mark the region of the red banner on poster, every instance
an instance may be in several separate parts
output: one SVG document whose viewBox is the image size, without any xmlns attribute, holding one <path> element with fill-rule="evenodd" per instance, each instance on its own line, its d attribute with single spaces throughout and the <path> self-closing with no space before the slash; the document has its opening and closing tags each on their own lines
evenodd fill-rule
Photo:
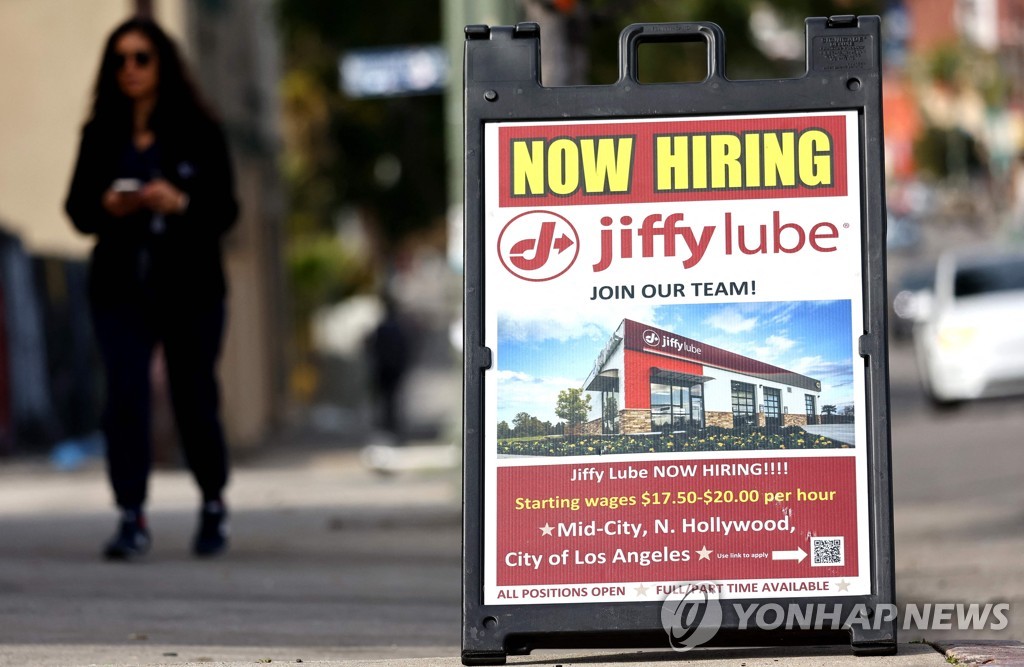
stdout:
<svg viewBox="0 0 1024 667">
<path fill-rule="evenodd" d="M 852 577 L 858 574 L 855 460 L 849 456 L 749 459 L 701 459 L 507 466 L 497 469 L 498 554 L 497 585 L 516 586 L 619 582 L 760 580 Z"/>
<path fill-rule="evenodd" d="M 729 119 L 713 119 L 546 126 L 503 127 L 499 132 L 500 206 L 558 206 L 666 201 L 670 202 L 842 196 L 847 194 L 845 125 L 840 115 L 817 116 Z"/>
</svg>

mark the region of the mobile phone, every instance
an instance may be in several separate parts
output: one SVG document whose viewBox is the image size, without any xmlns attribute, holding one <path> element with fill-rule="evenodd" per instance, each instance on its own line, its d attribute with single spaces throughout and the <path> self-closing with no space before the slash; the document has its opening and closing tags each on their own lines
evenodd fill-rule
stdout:
<svg viewBox="0 0 1024 667">
<path fill-rule="evenodd" d="M 130 193 L 139 191 L 142 187 L 142 183 L 139 179 L 129 178 L 120 178 L 113 181 L 111 185 L 111 189 L 116 192 L 123 193 Z"/>
</svg>

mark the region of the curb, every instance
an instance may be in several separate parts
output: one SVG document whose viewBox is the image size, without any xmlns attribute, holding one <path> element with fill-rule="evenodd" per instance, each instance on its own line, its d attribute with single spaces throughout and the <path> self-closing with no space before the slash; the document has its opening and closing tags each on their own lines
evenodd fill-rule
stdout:
<svg viewBox="0 0 1024 667">
<path fill-rule="evenodd" d="M 1024 667 L 1024 644 L 1018 641 L 986 640 L 960 641 L 956 640 L 929 641 L 928 643 L 942 654 L 953 664 L 1019 667 Z"/>
</svg>

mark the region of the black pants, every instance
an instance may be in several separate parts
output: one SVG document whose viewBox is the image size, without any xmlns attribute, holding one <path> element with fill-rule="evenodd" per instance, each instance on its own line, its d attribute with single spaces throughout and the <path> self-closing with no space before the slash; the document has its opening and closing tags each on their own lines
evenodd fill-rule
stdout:
<svg viewBox="0 0 1024 667">
<path fill-rule="evenodd" d="M 219 393 L 215 371 L 224 328 L 225 310 L 222 300 L 205 306 L 194 305 L 180 308 L 149 307 L 132 304 L 94 305 L 92 314 L 99 347 L 106 370 L 107 402 L 103 417 L 103 428 L 106 436 L 108 473 L 118 507 L 140 508 L 146 500 L 148 479 L 152 463 L 150 363 L 157 342 L 163 343 L 173 411 L 186 460 L 206 501 L 220 498 L 228 477 L 227 449 L 219 414 Z"/>
</svg>

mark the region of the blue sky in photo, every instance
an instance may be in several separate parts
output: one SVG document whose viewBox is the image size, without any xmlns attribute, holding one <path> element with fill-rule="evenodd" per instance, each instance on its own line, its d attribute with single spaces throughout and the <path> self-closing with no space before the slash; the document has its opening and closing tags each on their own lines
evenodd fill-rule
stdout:
<svg viewBox="0 0 1024 667">
<path fill-rule="evenodd" d="M 851 302 L 846 300 L 666 305 L 649 309 L 641 316 L 625 313 L 621 316 L 608 315 L 606 320 L 600 322 L 582 317 L 576 322 L 561 321 L 557 327 L 498 316 L 498 363 L 494 371 L 498 380 L 498 420 L 511 422 L 516 413 L 526 412 L 544 421 L 558 422 L 554 410 L 559 391 L 572 387 L 580 387 L 591 371 L 598 355 L 621 321 L 625 317 L 817 379 L 823 383 L 819 405 L 835 404 L 840 410 L 854 402 L 853 388 Z M 592 419 L 598 412 L 599 396 L 592 398 Z"/>
</svg>

